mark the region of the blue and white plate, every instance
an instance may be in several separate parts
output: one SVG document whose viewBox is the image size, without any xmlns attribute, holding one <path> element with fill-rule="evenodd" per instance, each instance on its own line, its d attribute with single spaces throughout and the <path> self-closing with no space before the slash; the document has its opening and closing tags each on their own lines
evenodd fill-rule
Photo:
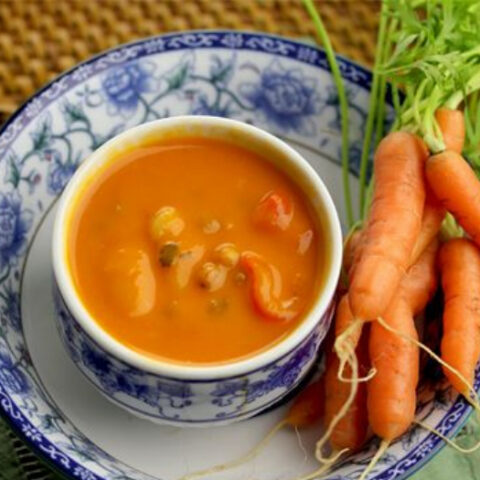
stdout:
<svg viewBox="0 0 480 480">
<path fill-rule="evenodd" d="M 226 116 L 255 124 L 286 139 L 308 159 L 326 182 L 342 215 L 344 211 L 341 182 L 339 121 L 340 117 L 336 93 L 324 53 L 312 46 L 266 35 L 221 31 L 176 34 L 144 40 L 106 52 L 62 75 L 29 100 L 5 125 L 0 135 L 0 411 L 38 452 L 68 476 L 82 480 L 175 479 L 183 474 L 240 456 L 282 417 L 286 406 L 253 419 L 231 426 L 206 429 L 184 429 L 158 426 L 130 415 L 108 402 L 81 376 L 64 351 L 54 325 L 51 283 L 50 240 L 56 200 L 79 163 L 95 148 L 125 128 L 153 119 L 189 113 Z M 267 452 L 240 468 L 215 477 L 221 479 L 255 478 L 261 480 L 295 478 L 316 468 L 311 453 L 319 431 L 312 429 L 302 432 L 300 445 L 294 432 L 286 430 L 277 435 Z M 405 478 L 434 456 L 443 444 L 435 436 L 416 428 L 392 445 L 370 477 L 381 480 Z M 350 108 L 351 136 L 350 142 L 351 180 L 355 180 L 372 75 L 365 69 L 340 58 L 341 69 L 347 85 Z M 445 434 L 452 434 L 464 423 L 470 408 L 446 389 L 439 389 L 420 404 L 416 415 Z M 327 476 L 330 480 L 356 479 L 378 446 L 374 440 L 360 453 L 347 459 Z M 104 367 L 93 355 L 86 359 L 96 369 Z M 237 401 L 242 392 L 236 389 L 226 401 Z M 182 403 L 172 398 L 172 408 L 182 408 Z"/>
</svg>

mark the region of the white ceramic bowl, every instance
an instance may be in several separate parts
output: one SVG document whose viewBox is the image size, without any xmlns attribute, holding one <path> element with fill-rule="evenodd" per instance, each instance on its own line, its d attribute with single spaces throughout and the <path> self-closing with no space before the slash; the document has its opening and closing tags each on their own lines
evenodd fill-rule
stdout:
<svg viewBox="0 0 480 480">
<path fill-rule="evenodd" d="M 56 290 L 57 319 L 62 338 L 71 356 L 80 369 L 108 398 L 134 413 L 154 421 L 197 425 L 226 423 L 249 417 L 276 403 L 298 385 L 314 361 L 319 347 L 330 325 L 333 299 L 341 267 L 342 245 L 341 228 L 335 207 L 325 185 L 310 165 L 291 147 L 273 135 L 247 124 L 224 118 L 201 116 L 181 116 L 147 123 L 126 131 L 106 143 L 89 156 L 73 176 L 61 197 L 53 232 L 53 262 Z M 130 349 L 108 334 L 91 316 L 77 294 L 67 263 L 67 229 L 79 197 L 90 180 L 113 165 L 126 151 L 167 138 L 178 137 L 197 136 L 222 139 L 259 153 L 289 175 L 306 194 L 325 233 L 325 243 L 328 247 L 326 278 L 316 300 L 300 325 L 283 340 L 270 348 L 246 359 L 216 366 L 196 366 L 176 364 L 150 358 Z M 240 394 L 245 398 L 242 402 L 234 401 Z"/>
</svg>

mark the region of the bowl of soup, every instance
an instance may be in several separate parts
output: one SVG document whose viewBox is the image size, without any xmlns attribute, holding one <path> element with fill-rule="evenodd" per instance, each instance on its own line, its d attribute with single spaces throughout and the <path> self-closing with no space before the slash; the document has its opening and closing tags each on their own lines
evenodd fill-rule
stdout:
<svg viewBox="0 0 480 480">
<path fill-rule="evenodd" d="M 63 192 L 56 215 L 52 244 L 57 322 L 63 343 L 77 367 L 110 400 L 133 413 L 158 422 L 180 425 L 217 425 L 248 418 L 279 402 L 301 382 L 314 362 L 331 321 L 333 299 L 341 265 L 341 230 L 335 207 L 325 185 L 305 159 L 283 141 L 251 125 L 216 117 L 186 116 L 159 120 L 127 130 L 100 147 L 81 165 Z"/>
</svg>

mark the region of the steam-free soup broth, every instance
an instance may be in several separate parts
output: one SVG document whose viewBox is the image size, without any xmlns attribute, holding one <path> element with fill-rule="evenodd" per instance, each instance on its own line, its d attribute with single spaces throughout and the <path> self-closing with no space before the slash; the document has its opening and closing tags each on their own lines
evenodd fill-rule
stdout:
<svg viewBox="0 0 480 480">
<path fill-rule="evenodd" d="M 221 363 L 248 357 L 273 345 L 292 332 L 302 321 L 316 297 L 323 275 L 325 249 L 322 231 L 315 221 L 307 198 L 289 176 L 256 153 L 223 141 L 200 138 L 182 138 L 136 149 L 127 153 L 87 185 L 77 202 L 69 227 L 69 265 L 78 294 L 89 313 L 102 328 L 124 345 L 149 356 L 175 362 L 196 364 Z"/>
</svg>

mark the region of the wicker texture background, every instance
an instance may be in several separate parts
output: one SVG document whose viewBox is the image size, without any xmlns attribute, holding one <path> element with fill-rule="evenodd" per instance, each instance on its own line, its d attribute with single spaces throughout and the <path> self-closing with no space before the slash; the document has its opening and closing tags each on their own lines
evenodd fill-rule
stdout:
<svg viewBox="0 0 480 480">
<path fill-rule="evenodd" d="M 299 38 L 314 37 L 313 26 L 300 0 L 0 0 L 0 125 L 25 100 L 40 87 L 63 71 L 97 53 L 122 43 L 148 36 L 181 30 L 218 28 L 261 31 Z M 367 65 L 372 64 L 378 18 L 379 0 L 316 0 L 317 6 L 322 15 L 336 51 Z M 42 465 L 0 420 L 0 480 L 49 480 L 58 478 Z"/>
<path fill-rule="evenodd" d="M 0 0 L 0 123 L 37 89 L 60 73 L 92 55 L 116 45 L 147 36 L 180 30 L 224 28 L 262 31 L 294 37 L 314 37 L 313 26 L 300 0 Z M 378 17 L 379 0 L 317 0 L 317 6 L 325 21 L 335 50 L 365 64 L 372 63 Z"/>
</svg>

